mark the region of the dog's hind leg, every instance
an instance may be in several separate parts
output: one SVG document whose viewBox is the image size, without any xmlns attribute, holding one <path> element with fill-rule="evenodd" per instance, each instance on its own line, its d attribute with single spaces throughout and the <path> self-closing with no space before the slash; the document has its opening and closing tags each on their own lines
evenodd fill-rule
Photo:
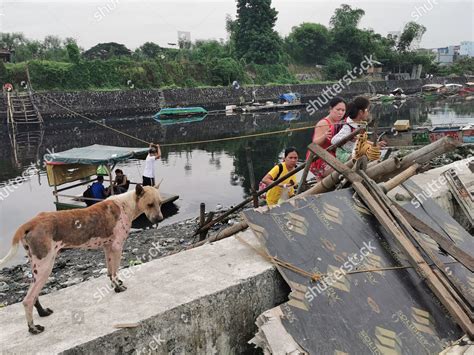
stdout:
<svg viewBox="0 0 474 355">
<path fill-rule="evenodd" d="M 39 297 L 38 297 L 34 305 L 40 317 L 46 317 L 52 314 L 53 312 L 54 311 L 49 308 L 44 309 L 40 303 L 39 301 Z"/>
<path fill-rule="evenodd" d="M 44 327 L 40 325 L 35 325 L 33 321 L 33 307 L 37 300 L 41 290 L 47 281 L 53 267 L 55 258 L 55 252 L 51 252 L 41 259 L 32 256 L 31 260 L 33 267 L 33 282 L 31 285 L 23 302 L 27 322 L 30 334 L 38 334 L 44 331 Z"/>
</svg>

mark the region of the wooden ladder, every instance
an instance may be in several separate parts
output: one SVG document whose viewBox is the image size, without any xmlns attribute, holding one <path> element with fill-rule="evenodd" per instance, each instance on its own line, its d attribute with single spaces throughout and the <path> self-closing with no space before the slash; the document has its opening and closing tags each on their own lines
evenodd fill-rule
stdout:
<svg viewBox="0 0 474 355">
<path fill-rule="evenodd" d="M 21 124 L 43 124 L 43 119 L 39 111 L 34 102 L 34 99 L 31 91 L 24 93 L 20 93 L 16 91 L 14 92 L 7 92 L 7 122 L 12 125 Z"/>
</svg>

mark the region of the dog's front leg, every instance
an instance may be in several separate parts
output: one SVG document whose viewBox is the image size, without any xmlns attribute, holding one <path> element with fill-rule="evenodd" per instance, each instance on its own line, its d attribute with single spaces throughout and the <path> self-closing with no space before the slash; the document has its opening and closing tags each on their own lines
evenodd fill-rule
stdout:
<svg viewBox="0 0 474 355">
<path fill-rule="evenodd" d="M 120 243 L 115 242 L 104 247 L 107 261 L 108 261 L 108 270 L 110 274 L 109 276 L 112 282 L 112 286 L 117 293 L 125 291 L 127 288 L 123 284 L 123 282 L 119 279 L 117 274 L 119 269 L 122 251 L 123 247 Z"/>
</svg>

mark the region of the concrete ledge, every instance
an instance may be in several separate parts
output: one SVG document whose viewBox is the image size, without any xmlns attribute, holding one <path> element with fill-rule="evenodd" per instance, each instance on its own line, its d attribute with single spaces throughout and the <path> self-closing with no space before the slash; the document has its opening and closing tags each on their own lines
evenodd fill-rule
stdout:
<svg viewBox="0 0 474 355">
<path fill-rule="evenodd" d="M 35 322 L 46 327 L 45 333 L 33 336 L 28 333 L 22 304 L 15 304 L 0 310 L 0 350 L 1 354 L 54 353 L 82 354 L 87 353 L 167 353 L 182 354 L 187 353 L 200 354 L 219 353 L 226 354 L 241 353 L 249 349 L 247 343 L 256 333 L 255 319 L 263 312 L 283 302 L 288 294 L 288 288 L 273 266 L 262 258 L 252 249 L 233 238 L 222 241 L 121 271 L 121 276 L 129 290 L 119 294 L 109 291 L 109 282 L 105 276 L 40 297 L 43 306 L 52 308 L 55 312 L 48 318 L 39 318 L 35 311 Z M 250 230 L 239 235 L 254 245 L 257 241 Z M 139 323 L 138 328 L 116 329 L 114 324 Z"/>
</svg>

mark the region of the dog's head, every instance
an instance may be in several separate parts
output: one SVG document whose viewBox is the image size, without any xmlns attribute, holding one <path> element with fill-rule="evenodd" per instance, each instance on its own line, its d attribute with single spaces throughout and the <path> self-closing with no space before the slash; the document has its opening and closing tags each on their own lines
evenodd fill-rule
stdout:
<svg viewBox="0 0 474 355">
<path fill-rule="evenodd" d="M 161 198 L 159 190 L 160 183 L 153 187 L 149 186 L 136 185 L 135 194 L 136 192 L 137 204 L 139 210 L 143 212 L 147 217 L 151 223 L 157 223 L 163 220 L 163 216 L 161 210 Z"/>
</svg>

